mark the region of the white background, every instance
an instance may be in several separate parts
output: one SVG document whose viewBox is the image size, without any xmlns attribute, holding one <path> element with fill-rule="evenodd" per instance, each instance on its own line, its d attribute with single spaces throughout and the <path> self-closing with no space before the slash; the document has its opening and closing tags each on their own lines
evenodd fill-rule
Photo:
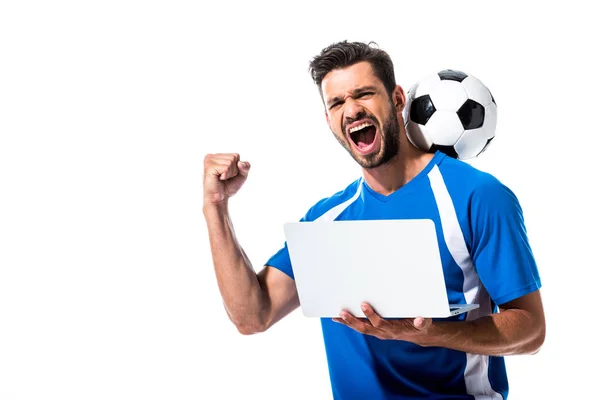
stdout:
<svg viewBox="0 0 600 400">
<path fill-rule="evenodd" d="M 597 309 L 596 305 L 598 197 L 598 61 L 591 60 L 600 34 L 592 11 L 572 1 L 559 4 L 516 2 L 358 2 L 346 1 L 202 4 L 196 1 L 2 2 L 0 9 L 0 400 L 79 399 L 328 399 L 331 395 L 319 323 L 296 312 L 262 335 L 241 336 L 226 317 L 216 285 L 202 211 L 202 159 L 207 152 L 238 152 L 253 164 L 249 181 L 231 204 L 237 234 L 257 270 L 283 243 L 282 223 L 300 218 L 316 201 L 344 187 L 361 172 L 327 129 L 318 93 L 307 72 L 309 59 L 335 40 L 376 41 L 395 61 L 398 82 L 407 89 L 422 75 L 450 67 L 477 75 L 492 91 L 499 106 L 497 139 L 475 166 L 494 174 L 515 191 L 521 201 L 542 278 L 548 333 L 544 348 L 538 355 L 507 358 L 512 399 L 587 398 L 597 392 Z"/>
</svg>

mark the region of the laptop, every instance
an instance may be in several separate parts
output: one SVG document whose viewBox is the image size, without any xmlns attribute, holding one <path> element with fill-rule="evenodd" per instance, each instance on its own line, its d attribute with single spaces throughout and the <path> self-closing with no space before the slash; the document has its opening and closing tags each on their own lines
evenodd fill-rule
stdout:
<svg viewBox="0 0 600 400">
<path fill-rule="evenodd" d="M 434 221 L 427 219 L 375 220 L 292 222 L 283 225 L 302 311 L 306 317 L 336 318 L 344 308 L 357 317 L 366 317 L 360 308 L 361 302 L 368 302 L 380 316 L 388 318 L 413 318 L 417 317 L 442 318 L 454 316 L 478 308 L 478 304 L 449 304 Z"/>
</svg>

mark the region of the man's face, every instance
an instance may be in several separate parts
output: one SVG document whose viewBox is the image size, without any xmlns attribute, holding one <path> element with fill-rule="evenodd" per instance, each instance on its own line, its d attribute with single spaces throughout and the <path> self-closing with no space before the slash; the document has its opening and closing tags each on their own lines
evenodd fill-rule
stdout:
<svg viewBox="0 0 600 400">
<path fill-rule="evenodd" d="M 328 123 L 337 140 L 364 169 L 374 168 L 387 162 L 397 154 L 399 149 L 400 129 L 396 112 L 393 101 L 388 95 L 382 82 L 377 78 L 368 62 L 361 62 L 347 68 L 334 70 L 327 74 L 323 80 L 321 85 Z"/>
</svg>

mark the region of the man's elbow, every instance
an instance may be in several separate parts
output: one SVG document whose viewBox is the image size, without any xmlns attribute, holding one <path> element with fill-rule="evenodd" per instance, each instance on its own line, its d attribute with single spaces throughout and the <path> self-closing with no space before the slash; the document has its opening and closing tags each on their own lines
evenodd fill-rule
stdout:
<svg viewBox="0 0 600 400">
<path fill-rule="evenodd" d="M 245 335 L 252 335 L 264 332 L 267 330 L 269 325 L 261 318 L 257 316 L 255 317 L 235 318 L 232 314 L 228 313 L 230 320 L 234 325 L 240 334 Z"/>
<path fill-rule="evenodd" d="M 252 322 L 254 323 L 234 323 L 239 333 L 246 336 L 251 335 L 253 335 L 267 331 L 267 327 L 263 324 Z"/>
<path fill-rule="evenodd" d="M 525 353 L 532 355 L 539 353 L 544 344 L 546 335 L 545 326 L 542 326 L 530 340 L 526 349 L 525 348 Z"/>
<path fill-rule="evenodd" d="M 259 313 L 256 315 L 250 315 L 247 311 L 243 311 L 239 313 L 234 313 L 230 311 L 226 306 L 225 308 L 227 315 L 240 334 L 245 335 L 252 335 L 264 332 L 268 329 L 269 325 L 266 321 L 265 313 Z"/>
</svg>

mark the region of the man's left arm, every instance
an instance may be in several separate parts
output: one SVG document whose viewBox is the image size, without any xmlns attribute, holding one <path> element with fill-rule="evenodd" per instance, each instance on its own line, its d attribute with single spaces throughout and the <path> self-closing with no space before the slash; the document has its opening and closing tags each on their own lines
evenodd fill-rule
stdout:
<svg viewBox="0 0 600 400">
<path fill-rule="evenodd" d="M 366 303 L 362 308 L 367 319 L 357 318 L 344 311 L 334 321 L 342 323 L 362 333 L 370 335 L 383 339 L 408 341 L 426 347 L 443 347 L 473 354 L 478 354 L 494 356 L 501 356 L 525 354 L 534 354 L 540 349 L 545 339 L 545 319 L 539 290 L 511 301 L 499 307 L 500 312 L 469 321 L 433 321 L 427 318 L 422 318 L 398 320 L 388 320 L 381 317 Z"/>
<path fill-rule="evenodd" d="M 438 322 L 424 321 L 422 328 L 416 328 L 413 334 L 412 341 L 423 346 L 438 346 L 476 354 L 495 356 L 500 356 L 526 354 L 534 354 L 540 349 L 545 339 L 545 319 L 539 290 L 499 306 L 500 312 L 470 321 L 448 322 Z"/>
</svg>

